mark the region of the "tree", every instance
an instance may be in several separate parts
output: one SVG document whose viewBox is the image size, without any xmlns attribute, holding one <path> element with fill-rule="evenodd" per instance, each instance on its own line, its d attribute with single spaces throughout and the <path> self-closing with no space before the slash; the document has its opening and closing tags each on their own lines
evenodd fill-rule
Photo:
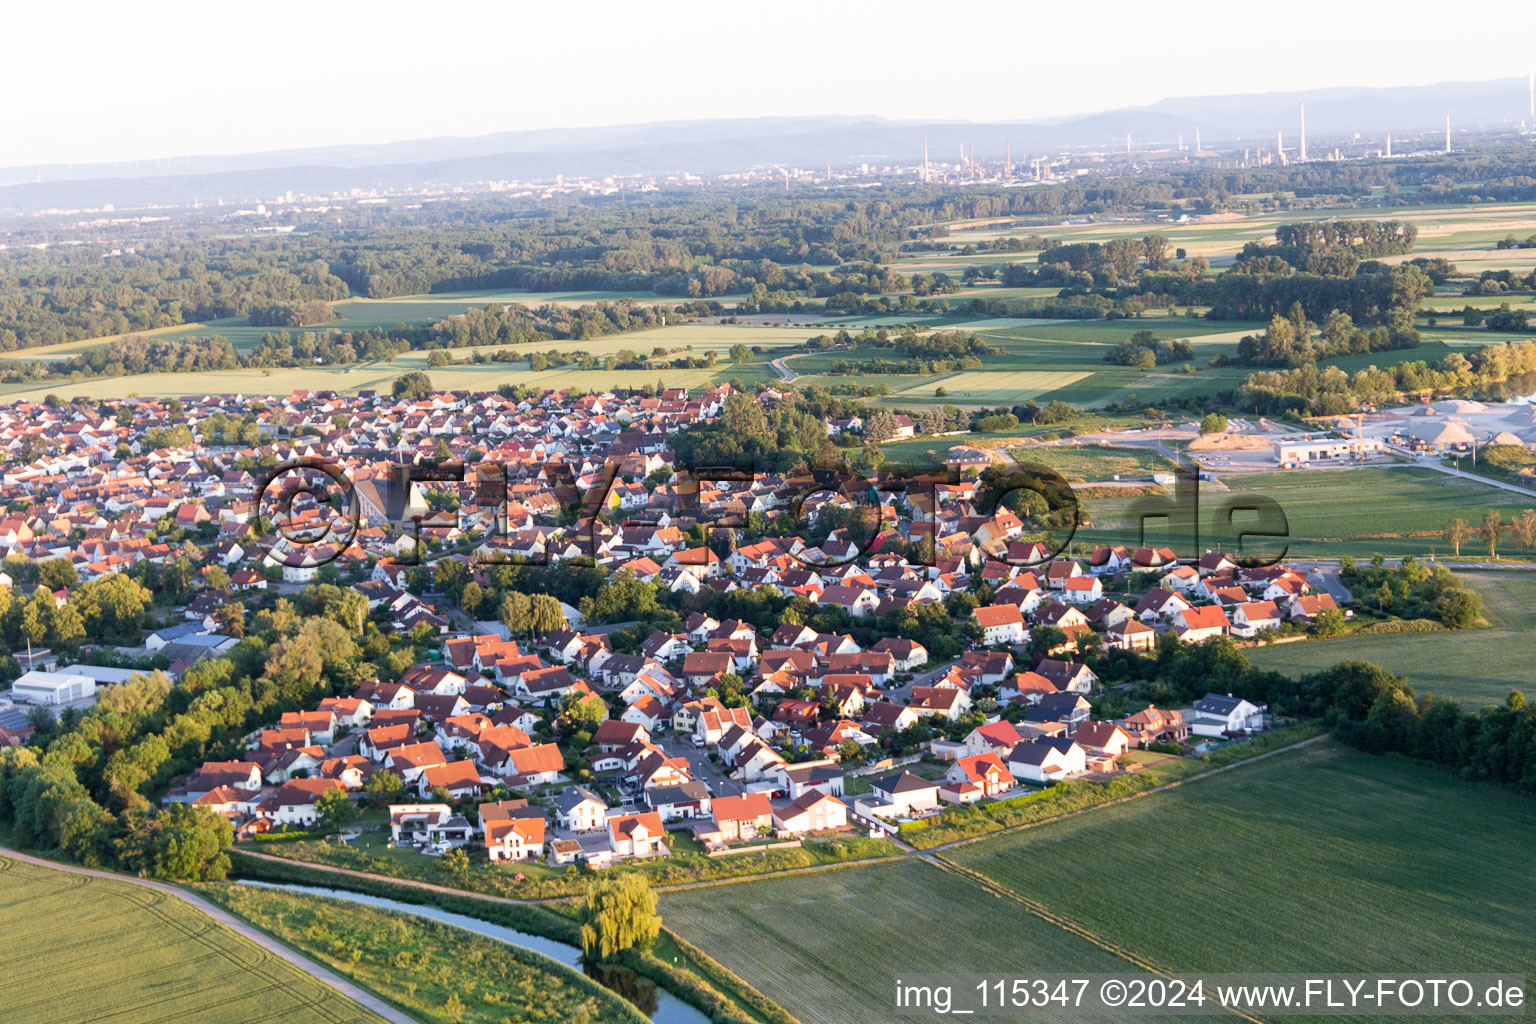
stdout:
<svg viewBox="0 0 1536 1024">
<path fill-rule="evenodd" d="M 865 421 L 863 433 L 866 441 L 876 444 L 893 439 L 897 429 L 897 423 L 895 417 L 889 410 L 880 409 L 875 412 Z"/>
<path fill-rule="evenodd" d="M 372 804 L 379 806 L 385 805 L 399 798 L 404 793 L 404 784 L 399 775 L 387 768 L 374 773 L 363 787 Z"/>
<path fill-rule="evenodd" d="M 1469 628 L 1477 624 L 1483 617 L 1483 607 L 1481 597 L 1474 591 L 1463 588 L 1445 591 L 1434 599 L 1434 615 L 1445 625 L 1453 629 Z"/>
<path fill-rule="evenodd" d="M 1209 412 L 1202 421 L 1199 430 L 1201 435 L 1223 433 L 1227 431 L 1228 423 L 1226 417 L 1216 412 Z"/>
<path fill-rule="evenodd" d="M 606 707 L 601 699 L 593 695 L 568 692 L 560 697 L 557 720 L 564 729 L 571 732 L 585 731 L 590 733 L 606 718 Z"/>
<path fill-rule="evenodd" d="M 484 593 L 480 585 L 472 580 L 464 585 L 459 597 L 459 605 L 464 611 L 473 614 L 480 605 L 484 599 Z"/>
<path fill-rule="evenodd" d="M 554 596 L 545 594 L 531 596 L 530 603 L 528 630 L 534 634 L 541 635 L 567 628 L 569 624 L 562 609 L 560 601 Z"/>
<path fill-rule="evenodd" d="M 1460 546 L 1470 534 L 1470 526 L 1466 521 L 1458 517 L 1451 520 L 1446 524 L 1442 531 L 1445 539 L 1453 548 L 1453 554 L 1458 558 Z"/>
<path fill-rule="evenodd" d="M 467 884 L 470 867 L 470 862 L 467 854 L 462 848 L 455 848 L 443 856 L 442 863 L 444 868 L 461 887 Z"/>
<path fill-rule="evenodd" d="M 1536 509 L 1525 509 L 1512 525 L 1512 530 L 1524 549 L 1529 551 L 1536 547 Z"/>
<path fill-rule="evenodd" d="M 772 434 L 760 403 L 751 395 L 738 392 L 728 396 L 722 411 L 721 421 L 726 433 L 736 440 L 741 440 L 756 437 L 765 437 Z"/>
<path fill-rule="evenodd" d="M 1333 637 L 1343 633 L 1345 625 L 1345 620 L 1342 612 L 1337 609 L 1325 609 L 1317 613 L 1313 620 L 1313 624 L 1316 635 L 1321 638 Z"/>
<path fill-rule="evenodd" d="M 649 949 L 659 933 L 661 920 L 657 910 L 657 898 L 646 878 L 639 873 L 627 873 L 615 876 L 607 876 L 589 885 L 579 913 L 581 941 L 584 954 L 588 959 L 606 960 L 629 948 Z"/>
<path fill-rule="evenodd" d="M 245 636 L 245 618 L 243 605 L 238 602 L 231 602 L 219 606 L 211 613 L 215 622 L 217 631 L 224 635 L 240 638 Z"/>
<path fill-rule="evenodd" d="M 397 378 L 392 385 L 392 394 L 395 399 L 408 402 L 420 401 L 430 397 L 434 390 L 430 377 L 422 371 L 410 371 Z"/>
<path fill-rule="evenodd" d="M 1499 510 L 1490 510 L 1484 515 L 1480 531 L 1490 558 L 1496 557 L 1496 548 L 1502 534 L 1502 518 Z"/>
<path fill-rule="evenodd" d="M 513 591 L 504 597 L 500 610 L 500 620 L 507 628 L 512 635 L 520 635 L 528 632 L 531 627 L 531 602 L 529 596 L 519 591 Z"/>
<path fill-rule="evenodd" d="M 122 642 L 137 641 L 144 615 L 153 600 L 150 591 L 125 573 L 113 573 L 101 579 L 83 584 L 72 599 L 91 638 Z"/>
<path fill-rule="evenodd" d="M 38 582 L 52 591 L 64 590 L 74 587 L 78 581 L 78 575 L 73 564 L 68 559 L 54 558 L 41 563 L 38 572 Z"/>
<path fill-rule="evenodd" d="M 315 807 L 326 831 L 334 831 L 358 817 L 358 811 L 344 788 L 333 788 L 326 791 L 316 800 Z"/>
<path fill-rule="evenodd" d="M 178 803 L 169 806 L 153 817 L 137 814 L 127 815 L 127 832 L 116 841 L 118 859 L 127 870 L 154 878 L 178 881 L 216 881 L 225 878 L 230 865 L 227 851 L 232 841 L 232 826 L 228 820 L 208 808 Z"/>
</svg>

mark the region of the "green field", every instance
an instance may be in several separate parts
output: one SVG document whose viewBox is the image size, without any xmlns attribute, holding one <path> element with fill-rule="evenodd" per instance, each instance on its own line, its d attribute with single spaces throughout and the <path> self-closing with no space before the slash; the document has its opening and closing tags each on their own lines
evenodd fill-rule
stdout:
<svg viewBox="0 0 1536 1024">
<path fill-rule="evenodd" d="M 1245 653 L 1254 664 L 1295 676 L 1319 670 L 1349 659 L 1363 659 L 1409 679 L 1416 692 L 1454 697 L 1469 705 L 1501 703 L 1513 688 L 1536 697 L 1531 668 L 1532 651 L 1536 649 L 1536 572 L 1509 571 L 1461 573 L 1482 598 L 1490 628 L 1413 634 L 1356 635 L 1320 641 L 1255 648 Z"/>
<path fill-rule="evenodd" d="M 942 400 L 957 404 L 1009 405 L 1040 397 L 1067 387 L 1088 376 L 1091 372 L 1051 371 L 967 371 L 938 378 L 935 382 L 918 385 L 896 392 L 893 399 L 927 399 L 931 401 L 936 397 L 935 387 L 943 387 L 947 393 Z"/>
<path fill-rule="evenodd" d="M 12 1024 L 62 1024 L 91 1021 L 119 1024 L 174 1024 L 185 1021 L 213 1024 L 298 1020 L 334 1024 L 377 1024 L 377 1017 L 253 943 L 238 936 L 172 896 L 129 884 L 68 874 L 0 857 L 0 932 L 5 935 L 0 964 L 6 980 L 3 1019 Z"/>
<path fill-rule="evenodd" d="M 893 984 L 898 976 L 915 973 L 1020 971 L 1141 973 L 1131 963 L 989 891 L 977 883 L 924 862 L 911 861 L 664 894 L 660 905 L 665 923 L 808 1024 L 888 1024 L 892 1019 Z M 1076 1015 L 1031 1014 L 1029 1021 L 1092 1019 Z"/>
<path fill-rule="evenodd" d="M 1177 467 L 1168 459 L 1151 448 L 1087 445 L 1053 445 L 1012 448 L 1009 452 L 1017 461 L 1035 463 L 1047 466 L 1072 482 L 1109 481 L 1116 476 L 1138 479 L 1149 479 L 1152 473 L 1171 472 Z"/>
<path fill-rule="evenodd" d="M 794 357 L 790 364 L 804 383 L 883 385 L 893 393 L 878 400 L 880 404 L 907 408 L 924 405 L 993 406 L 1011 405 L 1032 399 L 1042 404 L 1058 400 L 1093 408 L 1116 402 L 1153 401 L 1207 395 L 1238 386 L 1249 371 L 1238 367 L 1213 368 L 1207 364 L 1214 355 L 1235 353 L 1239 338 L 1256 330 L 1256 324 L 1160 317 L 1133 320 L 1107 321 L 1036 320 L 1008 318 L 962 321 L 942 325 L 947 329 L 975 330 L 1001 353 L 982 356 L 980 369 L 949 373 L 833 376 L 830 372 L 833 363 L 881 357 L 895 360 L 890 351 L 875 349 L 813 353 Z M 1181 363 L 1147 371 L 1103 362 L 1109 350 L 1139 330 L 1147 330 L 1160 340 L 1189 339 L 1196 350 L 1189 373 Z M 935 394 L 941 386 L 948 394 Z"/>
<path fill-rule="evenodd" d="M 225 909 L 400 1008 L 424 1024 L 563 1024 L 575 1020 L 638 1022 L 645 1018 L 620 997 L 553 959 L 463 929 L 414 916 L 316 896 L 220 882 L 200 887 L 201 893 Z"/>
<path fill-rule="evenodd" d="M 1364 557 L 1377 553 L 1389 556 L 1438 554 L 1449 558 L 1452 550 L 1439 534 L 1447 521 L 1458 516 L 1475 525 L 1489 508 L 1498 508 L 1508 523 L 1524 508 L 1536 505 L 1536 498 L 1525 498 L 1473 480 L 1418 467 L 1404 465 L 1387 468 L 1308 470 L 1225 477 L 1229 492 L 1203 484 L 1199 497 L 1201 508 L 1201 549 L 1230 544 L 1230 536 L 1217 526 L 1225 502 L 1252 494 L 1268 496 L 1278 502 L 1288 522 L 1291 556 L 1336 557 L 1348 554 Z M 1138 530 L 1128 515 L 1136 499 L 1090 499 L 1083 503 L 1094 525 L 1077 533 L 1075 541 L 1132 545 L 1138 543 Z M 1187 534 L 1166 533 L 1157 522 L 1148 522 L 1147 542 L 1172 545 L 1176 551 L 1190 547 Z M 1463 545 L 1462 557 L 1477 557 L 1476 539 Z M 1253 550 L 1275 551 L 1275 543 L 1260 540 Z"/>
<path fill-rule="evenodd" d="M 1324 742 L 1128 803 L 956 849 L 947 856 L 1176 971 L 1527 971 L 1536 958 L 1536 822 L 1528 796 L 1463 781 L 1407 760 L 1376 757 Z"/>
</svg>

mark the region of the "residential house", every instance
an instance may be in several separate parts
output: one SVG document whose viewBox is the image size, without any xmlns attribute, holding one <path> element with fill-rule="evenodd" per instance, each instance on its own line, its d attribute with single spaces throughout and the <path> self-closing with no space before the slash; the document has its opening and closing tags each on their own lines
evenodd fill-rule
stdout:
<svg viewBox="0 0 1536 1024">
<path fill-rule="evenodd" d="M 808 791 L 772 813 L 772 825 L 776 830 L 799 835 L 837 830 L 845 827 L 847 820 L 847 805 L 835 797 L 822 792 Z"/>
<path fill-rule="evenodd" d="M 607 804 L 590 790 L 580 786 L 574 786 L 558 795 L 556 799 L 556 816 L 559 827 L 564 830 L 574 832 L 593 831 L 602 828 L 607 819 Z"/>
<path fill-rule="evenodd" d="M 1194 703 L 1188 723 L 1190 731 L 1197 735 L 1216 738 L 1243 735 L 1263 730 L 1265 706 L 1229 695 L 1209 694 Z"/>
<path fill-rule="evenodd" d="M 768 795 L 759 792 L 733 796 L 720 796 L 713 799 L 711 813 L 726 842 L 750 839 L 772 830 L 773 812 Z"/>
</svg>

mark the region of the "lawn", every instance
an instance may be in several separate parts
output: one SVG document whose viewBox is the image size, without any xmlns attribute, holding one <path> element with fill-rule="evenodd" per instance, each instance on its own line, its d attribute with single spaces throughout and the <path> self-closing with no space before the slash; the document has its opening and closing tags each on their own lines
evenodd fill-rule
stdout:
<svg viewBox="0 0 1536 1024">
<path fill-rule="evenodd" d="M 238 1024 L 266 1020 L 299 1020 L 337 1024 L 377 1024 L 377 1017 L 253 943 L 234 934 L 173 896 L 120 882 L 74 875 L 0 858 L 0 932 L 7 938 L 0 952 L 0 970 L 6 979 L 4 1019 L 11 1024 L 59 1024 L 63 1022 L 104 1021 L 125 1024 L 196 1021 L 200 1024 Z"/>
<path fill-rule="evenodd" d="M 1459 517 L 1475 525 L 1489 508 L 1500 509 L 1506 523 L 1535 502 L 1475 481 L 1419 467 L 1405 465 L 1377 468 L 1310 470 L 1226 476 L 1227 490 L 1203 484 L 1200 493 L 1200 550 L 1233 544 L 1230 531 L 1223 527 L 1225 507 L 1250 495 L 1265 495 L 1278 503 L 1286 518 L 1289 534 L 1288 546 L 1291 557 L 1337 557 L 1347 554 L 1366 557 L 1378 552 L 1386 556 L 1439 554 L 1449 558 L 1450 547 L 1439 534 L 1448 520 Z M 1079 530 L 1074 539 L 1088 543 L 1136 545 L 1140 534 L 1130 514 L 1137 499 L 1090 499 L 1083 502 L 1094 526 Z M 1147 522 L 1147 543 L 1169 544 L 1181 554 L 1196 554 L 1186 531 L 1171 531 L 1156 521 Z M 1255 552 L 1275 552 L 1277 543 L 1260 538 L 1251 546 Z M 1463 557 L 1476 557 L 1476 539 L 1463 546 Z"/>
<path fill-rule="evenodd" d="M 509 1020 L 525 1024 L 563 1024 L 576 1020 L 641 1022 L 645 1018 L 619 997 L 555 960 L 463 929 L 414 916 L 321 897 L 220 882 L 199 887 L 201 893 L 234 914 L 400 1008 L 424 1024 L 496 1024 Z"/>
<path fill-rule="evenodd" d="M 1404 759 L 1377 757 L 1325 742 L 1087 815 L 963 847 L 946 856 L 1175 971 L 1442 971 L 1526 972 L 1536 959 L 1536 884 L 1536 823 L 1529 797 L 1458 779 Z"/>
<path fill-rule="evenodd" d="M 661 895 L 664 923 L 808 1024 L 886 1024 L 895 1018 L 892 995 L 895 978 L 916 973 L 1025 971 L 1142 973 L 1126 960 L 997 896 L 971 880 L 918 860 Z M 1026 1019 L 1086 1021 L 1082 1015 L 1040 1013 Z"/>
<path fill-rule="evenodd" d="M 1245 653 L 1254 664 L 1295 676 L 1316 671 L 1350 659 L 1366 660 L 1409 679 L 1416 692 L 1454 697 L 1471 706 L 1502 702 L 1513 688 L 1536 698 L 1531 667 L 1532 652 L 1536 649 L 1536 573 L 1511 571 L 1463 573 L 1469 584 L 1482 596 L 1490 628 L 1413 634 L 1356 635 L 1327 640 L 1254 648 Z"/>
</svg>

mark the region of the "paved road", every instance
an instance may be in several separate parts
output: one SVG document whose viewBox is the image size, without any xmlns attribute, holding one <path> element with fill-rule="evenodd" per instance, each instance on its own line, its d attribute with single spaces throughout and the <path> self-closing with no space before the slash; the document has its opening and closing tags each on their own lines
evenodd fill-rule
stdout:
<svg viewBox="0 0 1536 1024">
<path fill-rule="evenodd" d="M 770 364 L 781 376 L 784 382 L 790 382 L 794 380 L 796 375 L 793 371 L 789 369 L 784 360 L 784 357 L 772 359 Z"/>
<path fill-rule="evenodd" d="M 1290 561 L 1288 566 L 1307 572 L 1311 580 L 1329 593 L 1341 606 L 1353 600 L 1353 596 L 1348 587 L 1341 581 L 1338 563 Z"/>
<path fill-rule="evenodd" d="M 396 1024 L 417 1024 L 416 1020 L 323 967 L 299 954 L 199 896 L 170 884 L 64 864 L 20 853 L 0 846 L 0 856 L 36 866 L 67 873 L 103 879 L 153 889 L 167 894 L 193 907 L 226 928 L 256 944 L 314 979 L 352 1000 L 379 1017 Z"/>
<path fill-rule="evenodd" d="M 743 783 L 730 779 L 726 773 L 709 758 L 707 749 L 694 746 L 689 735 L 679 736 L 669 731 L 663 735 L 652 737 L 669 757 L 681 757 L 688 760 L 694 779 L 706 782 L 712 796 L 732 796 L 745 794 L 746 789 Z"/>
</svg>

